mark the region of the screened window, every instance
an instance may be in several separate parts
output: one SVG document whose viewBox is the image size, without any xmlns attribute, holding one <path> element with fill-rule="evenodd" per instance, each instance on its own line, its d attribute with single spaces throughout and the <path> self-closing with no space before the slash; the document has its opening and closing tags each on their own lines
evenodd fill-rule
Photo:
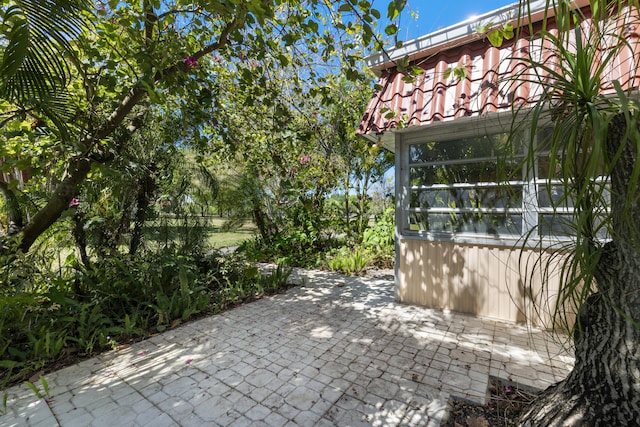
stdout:
<svg viewBox="0 0 640 427">
<path fill-rule="evenodd" d="M 523 188 L 522 173 L 523 149 L 517 144 L 507 144 L 507 134 L 498 134 L 475 138 L 466 138 L 452 141 L 409 144 L 408 157 L 409 185 L 407 210 L 408 214 L 408 230 L 437 233 L 469 233 L 490 235 L 521 234 L 523 229 Z M 498 182 L 503 175 L 509 177 L 508 184 Z"/>
<path fill-rule="evenodd" d="M 551 236 L 562 239 L 574 235 L 573 204 L 570 197 L 565 197 L 559 181 L 549 181 L 548 154 L 541 150 L 535 150 L 538 154 L 533 163 L 524 161 L 526 149 L 521 139 L 510 140 L 507 133 L 497 133 L 492 135 L 427 142 L 417 142 L 406 145 L 404 155 L 403 228 L 405 233 L 431 236 L 460 236 L 518 239 L 524 235 Z"/>
</svg>

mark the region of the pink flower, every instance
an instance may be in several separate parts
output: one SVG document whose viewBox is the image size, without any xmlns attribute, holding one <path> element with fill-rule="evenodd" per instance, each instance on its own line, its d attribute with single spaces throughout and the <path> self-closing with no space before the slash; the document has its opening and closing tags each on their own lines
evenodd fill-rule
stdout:
<svg viewBox="0 0 640 427">
<path fill-rule="evenodd" d="M 187 359 L 186 362 L 187 365 L 190 365 L 193 361 L 193 359 Z"/>
<path fill-rule="evenodd" d="M 188 56 L 184 61 L 186 65 L 187 65 L 194 68 L 197 67 L 197 58 L 190 56 Z"/>
<path fill-rule="evenodd" d="M 74 197 L 69 203 L 68 206 L 69 208 L 74 207 L 75 207 L 79 206 L 80 202 L 77 198 Z"/>
<path fill-rule="evenodd" d="M 300 164 L 303 165 L 310 161 L 310 156 L 306 155 L 304 157 L 303 155 L 300 161 Z"/>
</svg>

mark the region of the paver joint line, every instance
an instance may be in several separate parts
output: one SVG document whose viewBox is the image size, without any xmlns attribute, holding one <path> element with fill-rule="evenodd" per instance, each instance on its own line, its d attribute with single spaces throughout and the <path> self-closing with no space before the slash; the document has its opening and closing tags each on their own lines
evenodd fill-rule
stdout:
<svg viewBox="0 0 640 427">
<path fill-rule="evenodd" d="M 480 402 L 486 399 L 489 375 L 518 379 L 526 386 L 543 388 L 567 374 L 574 359 L 551 340 L 547 333 L 497 322 L 395 303 L 393 277 L 374 278 L 346 277 L 330 272 L 295 269 L 292 278 L 305 285 L 292 288 L 286 293 L 264 298 L 215 316 L 188 323 L 118 352 L 111 352 L 49 374 L 51 400 L 39 400 L 23 385 L 8 389 L 8 412 L 0 417 L 0 425 L 16 426 L 45 425 L 75 426 L 82 425 L 268 425 L 273 426 L 296 425 L 438 425 L 446 414 L 447 401 L 452 395 Z"/>
</svg>

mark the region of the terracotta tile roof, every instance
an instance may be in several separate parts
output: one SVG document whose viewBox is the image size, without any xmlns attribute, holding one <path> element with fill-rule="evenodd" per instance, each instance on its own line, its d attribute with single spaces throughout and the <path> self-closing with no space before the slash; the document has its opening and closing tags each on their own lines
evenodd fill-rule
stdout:
<svg viewBox="0 0 640 427">
<path fill-rule="evenodd" d="M 520 58 L 530 55 L 544 59 L 546 65 L 551 66 L 558 60 L 538 40 L 530 42 L 527 33 L 523 32 L 517 40 L 512 40 L 497 48 L 492 46 L 488 40 L 477 35 L 470 37 L 460 45 L 436 51 L 425 57 L 413 60 L 412 65 L 420 67 L 424 72 L 413 81 L 402 80 L 406 76 L 394 67 L 382 70 L 378 83 L 382 89 L 375 92 L 369 103 L 358 132 L 364 134 L 379 133 L 398 128 L 400 123 L 406 126 L 418 126 L 436 122 L 453 120 L 457 118 L 511 110 L 512 106 L 522 105 L 537 98 L 543 93 L 545 80 L 549 77 L 542 73 L 535 75 Z M 640 57 L 640 21 L 627 26 L 626 38 L 633 49 L 625 49 L 607 66 L 605 79 L 610 82 L 616 79 L 626 79 L 621 82 L 623 88 L 638 87 L 640 76 L 638 61 Z M 462 65 L 466 70 L 466 78 L 460 79 L 446 70 Z M 523 70 L 527 81 L 515 81 L 512 77 Z M 393 118 L 384 118 L 389 110 L 396 113 Z M 614 91 L 613 86 L 609 83 L 606 92 Z M 591 22 L 587 20 L 584 24 L 586 30 Z M 550 26 L 552 32 L 556 31 Z"/>
</svg>

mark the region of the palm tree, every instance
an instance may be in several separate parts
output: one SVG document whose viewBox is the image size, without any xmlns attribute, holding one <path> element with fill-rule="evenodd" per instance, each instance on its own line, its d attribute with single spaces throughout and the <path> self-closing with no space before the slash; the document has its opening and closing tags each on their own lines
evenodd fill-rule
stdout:
<svg viewBox="0 0 640 427">
<path fill-rule="evenodd" d="M 44 107 L 44 102 L 50 103 L 44 112 L 55 113 L 61 106 L 60 97 L 70 78 L 69 62 L 73 61 L 74 53 L 72 41 L 82 30 L 85 26 L 84 14 L 91 3 L 77 0 L 11 0 L 2 4 L 2 32 L 0 36 L 3 40 L 2 62 L 0 64 L 0 98 L 24 107 L 36 105 Z"/>
<path fill-rule="evenodd" d="M 640 7 L 637 1 L 591 0 L 590 15 L 573 9 L 569 1 L 547 0 L 547 10 L 554 12 L 555 18 L 546 17 L 536 35 L 547 49 L 542 59 L 529 58 L 527 68 L 515 81 L 542 81 L 544 93 L 529 112 L 533 130 L 531 137 L 542 136 L 542 120 L 550 120 L 551 128 L 542 145 L 549 154 L 549 175 L 543 177 L 556 188 L 562 187 L 560 204 L 572 202 L 575 209 L 575 238 L 571 253 L 562 266 L 562 280 L 557 317 L 561 318 L 578 306 L 579 310 L 573 330 L 573 343 L 575 347 L 575 367 L 565 380 L 549 388 L 521 417 L 521 424 L 538 426 L 569 425 L 636 425 L 640 417 L 640 221 L 640 193 L 638 189 L 640 178 L 640 101 L 637 96 L 638 82 L 634 81 L 637 72 L 638 54 L 628 33 L 640 24 Z M 628 74 L 611 79 L 608 67 L 622 55 L 629 55 L 632 64 Z M 522 9 L 527 10 L 528 1 L 522 1 Z M 550 29 L 553 21 L 558 28 L 557 32 Z M 529 161 L 538 153 L 531 149 Z"/>
</svg>

